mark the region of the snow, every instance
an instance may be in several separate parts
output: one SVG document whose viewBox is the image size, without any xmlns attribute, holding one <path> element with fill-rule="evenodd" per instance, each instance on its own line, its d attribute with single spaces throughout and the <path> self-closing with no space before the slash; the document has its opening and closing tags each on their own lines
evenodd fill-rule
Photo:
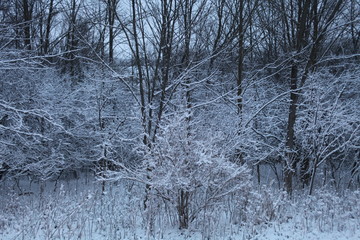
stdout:
<svg viewBox="0 0 360 240">
<path fill-rule="evenodd" d="M 11 180 L 0 183 L 0 239 L 30 239 L 34 240 L 47 239 L 89 239 L 93 240 L 122 239 L 171 239 L 175 240 L 186 239 L 192 240 L 205 239 L 261 239 L 276 240 L 289 239 L 300 240 L 304 239 L 355 240 L 360 239 L 360 214 L 359 191 L 347 192 L 340 196 L 330 191 L 319 191 L 316 196 L 304 197 L 300 195 L 292 200 L 286 199 L 282 192 L 271 189 L 261 189 L 248 196 L 248 205 L 244 211 L 238 211 L 234 207 L 243 208 L 230 201 L 203 213 L 207 217 L 195 219 L 187 230 L 179 230 L 177 224 L 177 217 L 171 204 L 162 205 L 159 201 L 154 216 L 155 221 L 153 233 L 148 232 L 146 226 L 146 213 L 143 209 L 141 196 L 144 189 L 139 185 L 130 182 L 106 183 L 106 194 L 101 194 L 101 182 L 95 181 L 91 177 L 87 178 L 83 173 L 79 179 L 60 179 L 55 189 L 55 182 L 51 181 L 30 183 L 26 178 L 21 179 L 17 184 Z M 230 215 L 237 213 L 244 215 L 241 222 L 236 218 L 231 219 Z M 272 212 L 271 216 L 266 212 Z"/>
</svg>

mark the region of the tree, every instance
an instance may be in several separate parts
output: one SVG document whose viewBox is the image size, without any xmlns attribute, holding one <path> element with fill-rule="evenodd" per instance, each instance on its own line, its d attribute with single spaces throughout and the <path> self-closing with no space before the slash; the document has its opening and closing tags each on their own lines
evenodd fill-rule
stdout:
<svg viewBox="0 0 360 240">
<path fill-rule="evenodd" d="M 298 124 L 296 129 L 299 134 L 296 140 L 296 146 L 301 148 L 297 156 L 301 165 L 299 175 L 302 183 L 309 186 L 309 194 L 313 194 L 316 174 L 321 168 L 326 172 L 326 168 L 330 169 L 331 180 L 336 187 L 336 182 L 342 180 L 335 177 L 336 172 L 351 171 L 350 168 L 346 170 L 342 165 L 352 166 L 356 161 L 354 157 L 350 157 L 354 152 L 359 130 L 358 111 L 352 108 L 356 105 L 358 99 L 354 98 L 355 94 L 353 90 L 358 88 L 357 83 L 352 81 L 352 73 L 347 72 L 341 76 L 335 77 L 328 73 L 319 73 L 310 75 L 311 83 L 308 84 L 309 94 L 303 96 L 303 104 L 298 108 L 301 110 L 298 114 Z M 323 184 L 327 182 L 326 174 L 323 174 Z M 328 88 L 322 88 L 321 85 L 325 85 L 325 81 Z"/>
<path fill-rule="evenodd" d="M 326 36 L 328 29 L 338 15 L 343 5 L 343 1 L 337 1 L 325 4 L 326 2 L 320 5 L 318 1 L 300 0 L 295 3 L 292 1 L 286 4 L 284 0 L 280 4 L 283 14 L 282 18 L 284 22 L 286 38 L 290 50 L 295 51 L 295 56 L 292 60 L 290 74 L 290 102 L 287 129 L 286 146 L 289 152 L 286 156 L 284 175 L 285 190 L 291 195 L 293 187 L 292 181 L 294 170 L 297 164 L 297 160 L 294 154 L 294 147 L 295 133 L 294 128 L 297 116 L 298 96 L 307 79 L 309 72 L 314 70 L 315 64 L 317 62 L 321 44 Z M 290 12 L 286 12 L 285 5 L 290 4 Z M 295 16 L 297 19 L 295 25 L 290 16 Z M 299 66 L 303 65 L 303 71 L 299 74 Z M 320 14 L 328 13 L 329 15 L 325 16 Z M 302 59 L 305 59 L 304 64 Z"/>
<path fill-rule="evenodd" d="M 117 13 L 117 8 L 118 0 L 107 0 L 108 17 L 109 31 L 109 62 L 112 63 L 114 59 L 113 52 L 114 54 L 114 41 L 115 35 L 114 31 L 115 17 Z"/>
<path fill-rule="evenodd" d="M 191 134 L 188 134 L 189 128 L 188 113 L 185 108 L 182 113 L 179 112 L 175 115 L 166 116 L 159 129 L 157 140 L 150 149 L 145 145 L 141 148 L 144 155 L 143 167 L 135 171 L 124 167 L 122 172 L 114 174 L 110 173 L 109 177 L 114 179 L 132 179 L 151 186 L 149 193 L 149 197 L 147 210 L 151 217 L 152 222 L 150 225 L 154 224 L 157 208 L 164 201 L 168 203 L 177 214 L 180 229 L 186 229 L 196 219 L 200 217 L 202 212 L 214 205 L 223 201 L 231 195 L 240 197 L 245 195 L 249 191 L 250 179 L 250 174 L 247 167 L 238 165 L 233 163 L 226 158 L 225 153 L 221 151 L 222 136 L 209 136 L 198 129 L 195 123 L 191 124 Z M 153 167 L 151 173 L 147 170 L 149 166 Z"/>
</svg>

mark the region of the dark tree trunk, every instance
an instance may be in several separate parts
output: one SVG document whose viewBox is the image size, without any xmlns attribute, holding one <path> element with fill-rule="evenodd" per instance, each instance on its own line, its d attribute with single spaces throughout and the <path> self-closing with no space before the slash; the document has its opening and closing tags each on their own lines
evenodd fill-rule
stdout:
<svg viewBox="0 0 360 240">
<path fill-rule="evenodd" d="M 239 16 L 238 37 L 238 56 L 237 77 L 237 102 L 238 112 L 240 116 L 242 112 L 242 106 L 243 103 L 242 98 L 242 94 L 243 88 L 242 90 L 243 78 L 243 74 L 244 54 L 244 34 L 245 29 L 244 24 L 244 1 L 240 1 L 239 4 Z"/>
<path fill-rule="evenodd" d="M 31 50 L 32 49 L 31 44 L 31 29 L 32 13 L 32 8 L 33 7 L 29 6 L 28 0 L 23 0 L 23 15 L 24 25 L 23 29 L 24 33 L 24 43 L 25 47 L 27 50 Z"/>
<path fill-rule="evenodd" d="M 180 190 L 178 200 L 178 206 L 177 206 L 179 221 L 179 225 L 180 229 L 187 229 L 189 225 L 189 192 L 185 190 Z"/>
<path fill-rule="evenodd" d="M 51 23 L 53 15 L 53 4 L 54 0 L 50 0 L 49 11 L 47 19 L 46 27 L 45 38 L 43 50 L 44 50 L 44 54 L 48 54 L 49 50 L 50 41 Z"/>
<path fill-rule="evenodd" d="M 293 63 L 291 70 L 290 82 L 290 87 L 291 91 L 290 96 L 291 103 L 290 101 L 288 120 L 286 145 L 288 149 L 286 156 L 286 160 L 284 172 L 284 185 L 287 192 L 291 195 L 293 190 L 292 181 L 293 175 L 295 170 L 296 162 L 296 155 L 294 152 L 294 128 L 296 120 L 297 100 L 298 100 L 297 89 L 297 82 L 298 68 L 296 64 L 297 63 Z"/>
<path fill-rule="evenodd" d="M 117 0 L 108 0 L 108 13 L 109 31 L 109 63 L 112 63 L 113 61 L 113 55 L 114 45 L 113 47 L 114 41 L 114 26 L 115 20 Z"/>
</svg>

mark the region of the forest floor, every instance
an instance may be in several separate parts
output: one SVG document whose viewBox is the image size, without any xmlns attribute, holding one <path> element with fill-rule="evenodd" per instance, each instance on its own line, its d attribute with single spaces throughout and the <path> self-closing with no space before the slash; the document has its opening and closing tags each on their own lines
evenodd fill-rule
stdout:
<svg viewBox="0 0 360 240">
<path fill-rule="evenodd" d="M 221 206 L 221 211 L 208 212 L 206 217 L 192 223 L 188 230 L 178 230 L 176 212 L 171 207 L 157 208 L 152 232 L 147 231 L 146 214 L 142 209 L 143 201 L 140 194 L 133 194 L 142 190 L 132 183 L 107 183 L 105 193 L 101 192 L 101 183 L 93 180 L 89 177 L 81 177 L 80 179 L 40 182 L 31 181 L 26 178 L 19 181 L 0 181 L 0 240 L 30 239 L 35 240 L 46 239 L 50 240 L 61 239 L 107 240 L 124 239 L 134 240 L 145 239 L 191 239 L 195 240 L 202 239 L 267 239 L 271 240 L 294 239 L 360 240 L 360 191 L 345 192 L 341 195 L 326 191 L 320 192 L 316 195 L 309 197 L 299 196 L 291 200 L 286 200 L 274 191 L 258 191 L 257 196 L 249 203 L 246 218 L 240 223 L 229 220 L 231 213 Z"/>
</svg>

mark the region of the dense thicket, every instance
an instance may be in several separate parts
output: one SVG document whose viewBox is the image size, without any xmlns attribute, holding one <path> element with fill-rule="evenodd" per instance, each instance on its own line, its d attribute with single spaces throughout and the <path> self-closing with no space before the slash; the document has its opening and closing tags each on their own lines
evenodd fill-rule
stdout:
<svg viewBox="0 0 360 240">
<path fill-rule="evenodd" d="M 360 184 L 360 82 L 359 78 L 360 2 L 356 0 L 282 0 L 278 1 L 186 0 L 10 0 L 0 2 L 0 178 L 8 178 L 29 174 L 44 179 L 56 177 L 66 171 L 93 170 L 102 180 L 126 178 L 143 183 L 146 191 L 143 207 L 148 208 L 159 196 L 164 200 L 176 203 L 181 228 L 186 228 L 196 214 L 191 208 L 195 201 L 199 208 L 229 195 L 234 196 L 249 186 L 251 175 L 259 185 L 273 181 L 290 194 L 295 190 L 305 188 L 311 194 L 316 187 L 359 188 Z"/>
</svg>

